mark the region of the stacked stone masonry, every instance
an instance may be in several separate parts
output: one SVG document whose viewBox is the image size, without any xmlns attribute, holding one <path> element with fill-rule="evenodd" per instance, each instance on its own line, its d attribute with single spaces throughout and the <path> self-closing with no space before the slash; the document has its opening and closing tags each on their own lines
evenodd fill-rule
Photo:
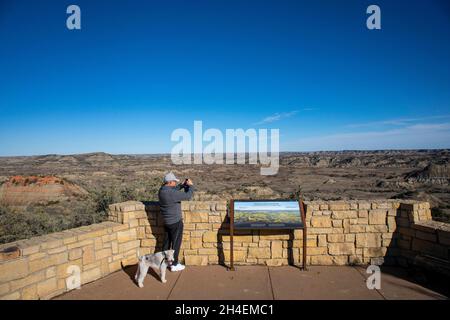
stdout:
<svg viewBox="0 0 450 320">
<path fill-rule="evenodd" d="M 110 206 L 109 222 L 78 228 L 0 246 L 0 252 L 8 252 L 7 248 L 19 248 L 16 253 L 2 253 L 0 257 L 0 299 L 47 299 L 70 290 L 74 265 L 80 269 L 81 285 L 93 281 L 137 262 L 137 254 L 153 253 L 161 250 L 164 233 L 163 223 L 157 203 L 145 203 L 131 201 Z M 356 201 L 316 201 L 306 202 L 307 249 L 307 265 L 391 264 L 410 265 L 418 255 L 429 255 L 445 261 L 449 261 L 450 229 L 448 224 L 432 221 L 430 208 L 427 202 L 400 200 Z M 226 201 L 197 202 L 182 202 L 184 225 L 183 243 L 180 258 L 187 265 L 229 264 L 230 240 Z M 303 230 L 250 230 L 236 232 L 234 239 L 234 260 L 237 265 L 257 265 L 278 266 L 290 264 L 302 265 Z"/>
</svg>

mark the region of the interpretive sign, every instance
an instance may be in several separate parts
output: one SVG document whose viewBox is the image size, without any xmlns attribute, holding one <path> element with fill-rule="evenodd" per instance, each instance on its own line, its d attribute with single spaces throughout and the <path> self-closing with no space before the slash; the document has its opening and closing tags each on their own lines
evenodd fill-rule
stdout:
<svg viewBox="0 0 450 320">
<path fill-rule="evenodd" d="M 303 220 L 301 215 L 300 204 L 297 200 L 266 201 L 240 200 L 234 200 L 234 225 L 235 229 L 299 229 L 303 228 Z"/>
</svg>

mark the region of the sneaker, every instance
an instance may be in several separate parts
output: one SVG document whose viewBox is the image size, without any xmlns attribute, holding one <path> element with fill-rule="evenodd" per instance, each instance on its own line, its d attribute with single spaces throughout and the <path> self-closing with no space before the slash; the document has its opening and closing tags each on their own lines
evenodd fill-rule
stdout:
<svg viewBox="0 0 450 320">
<path fill-rule="evenodd" d="M 175 265 L 172 265 L 170 270 L 173 272 L 180 271 L 184 270 L 185 268 L 185 266 L 179 263 Z"/>
</svg>

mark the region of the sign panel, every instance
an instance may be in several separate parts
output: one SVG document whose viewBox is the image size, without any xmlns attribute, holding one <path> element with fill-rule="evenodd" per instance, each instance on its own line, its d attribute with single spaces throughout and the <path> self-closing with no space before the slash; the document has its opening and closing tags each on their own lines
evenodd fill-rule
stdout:
<svg viewBox="0 0 450 320">
<path fill-rule="evenodd" d="M 303 228 L 303 223 L 300 210 L 299 202 L 295 200 L 234 200 L 234 228 L 239 229 L 299 229 Z"/>
</svg>

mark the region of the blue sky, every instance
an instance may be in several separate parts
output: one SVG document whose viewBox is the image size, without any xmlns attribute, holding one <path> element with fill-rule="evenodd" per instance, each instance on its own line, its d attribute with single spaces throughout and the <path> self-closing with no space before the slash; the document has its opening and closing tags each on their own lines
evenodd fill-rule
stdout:
<svg viewBox="0 0 450 320">
<path fill-rule="evenodd" d="M 178 1 L 171 0 L 129 1 L 100 0 L 48 1 L 0 0 L 0 155 L 67 154 L 100 151 L 112 153 L 169 153 L 174 143 L 170 141 L 170 133 L 177 128 L 193 129 L 193 120 L 203 120 L 203 128 L 279 128 L 281 151 L 363 149 L 448 148 L 450 144 L 450 6 L 447 0 L 393 1 L 320 0 L 316 1 L 212 0 Z M 371 4 L 380 5 L 382 14 L 382 30 L 371 31 L 366 28 L 366 7 Z M 82 30 L 71 31 L 66 28 L 66 7 L 71 4 L 80 5 Z"/>
</svg>

